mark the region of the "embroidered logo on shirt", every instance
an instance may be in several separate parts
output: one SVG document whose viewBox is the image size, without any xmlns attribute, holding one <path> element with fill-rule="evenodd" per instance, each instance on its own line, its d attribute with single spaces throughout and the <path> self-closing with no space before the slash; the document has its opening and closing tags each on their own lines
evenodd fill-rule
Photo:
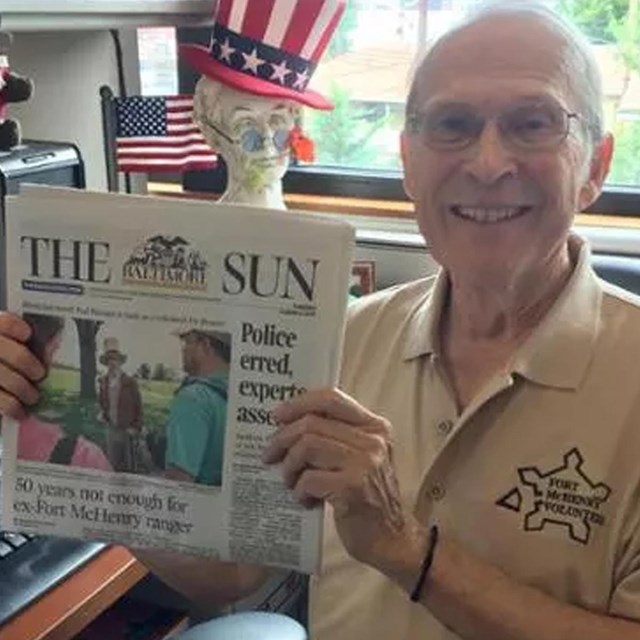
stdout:
<svg viewBox="0 0 640 640">
<path fill-rule="evenodd" d="M 578 449 L 574 448 L 563 456 L 564 464 L 545 473 L 535 467 L 522 467 L 518 469 L 521 486 L 514 488 L 497 501 L 496 505 L 518 513 L 526 509 L 524 524 L 525 531 L 541 531 L 547 527 L 564 527 L 572 539 L 585 545 L 589 542 L 593 526 L 603 526 L 606 520 L 601 508 L 611 495 L 611 489 L 604 483 L 594 483 L 584 472 L 584 459 Z M 527 486 L 533 493 L 533 501 L 525 500 L 522 490 Z"/>
</svg>

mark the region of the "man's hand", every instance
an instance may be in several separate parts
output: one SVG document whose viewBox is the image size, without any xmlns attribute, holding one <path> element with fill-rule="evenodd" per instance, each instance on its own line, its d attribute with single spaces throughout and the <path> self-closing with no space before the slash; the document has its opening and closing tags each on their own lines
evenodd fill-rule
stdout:
<svg viewBox="0 0 640 640">
<path fill-rule="evenodd" d="M 38 401 L 40 395 L 36 385 L 46 374 L 45 366 L 33 355 L 25 344 L 31 335 L 31 330 L 28 324 L 17 315 L 5 312 L 0 312 L 0 413 L 17 419 L 25 418 L 26 413 L 25 408 L 34 404 Z"/>
<path fill-rule="evenodd" d="M 404 511 L 400 498 L 398 484 L 392 461 L 391 427 L 386 419 L 371 412 L 337 389 L 308 392 L 278 406 L 272 413 L 281 426 L 262 456 L 266 464 L 281 463 L 285 481 L 300 501 L 308 506 L 325 499 L 333 506 L 336 528 L 345 547 L 352 557 L 385 572 L 395 566 L 399 555 L 406 554 L 408 549 L 414 550 L 418 559 L 424 548 L 425 533 L 412 516 Z"/>
</svg>

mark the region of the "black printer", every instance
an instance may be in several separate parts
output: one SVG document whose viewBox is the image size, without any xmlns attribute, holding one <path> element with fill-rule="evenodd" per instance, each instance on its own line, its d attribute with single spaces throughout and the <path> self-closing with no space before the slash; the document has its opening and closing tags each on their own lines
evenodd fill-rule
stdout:
<svg viewBox="0 0 640 640">
<path fill-rule="evenodd" d="M 18 193 L 20 184 L 28 183 L 79 188 L 85 188 L 85 177 L 84 166 L 80 152 L 75 145 L 68 143 L 25 140 L 22 145 L 8 152 L 0 152 L 0 250 L 2 254 L 0 265 L 4 263 L 4 196 Z M 4 268 L 0 266 L 0 308 L 5 309 L 5 279 Z"/>
</svg>

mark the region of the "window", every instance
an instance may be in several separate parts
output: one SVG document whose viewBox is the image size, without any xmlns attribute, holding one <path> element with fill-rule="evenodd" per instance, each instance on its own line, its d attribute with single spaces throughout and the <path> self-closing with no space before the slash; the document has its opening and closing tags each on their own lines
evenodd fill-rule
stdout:
<svg viewBox="0 0 640 640">
<path fill-rule="evenodd" d="M 345 16 L 313 81 L 313 86 L 333 99 L 337 108 L 331 114 L 308 113 L 308 127 L 318 146 L 318 164 L 330 167 L 399 170 L 398 135 L 403 123 L 403 106 L 413 65 L 420 48 L 462 16 L 474 0 L 377 0 L 350 0 Z M 590 40 L 604 80 L 606 127 L 616 133 L 617 147 L 609 182 L 613 185 L 640 186 L 640 16 L 637 0 L 557 0 L 549 4 L 577 23 Z"/>
<path fill-rule="evenodd" d="M 432 39 L 463 15 L 476 0 L 349 0 L 344 17 L 313 79 L 312 87 L 333 98 L 336 109 L 332 112 L 306 111 L 305 128 L 316 143 L 316 162 L 311 166 L 292 168 L 285 180 L 286 190 L 323 194 L 395 199 L 403 199 L 397 136 L 403 124 L 403 109 L 413 64 L 419 51 Z M 607 128 L 616 133 L 616 151 L 606 193 L 594 210 L 638 215 L 638 193 L 640 189 L 640 56 L 640 0 L 548 0 L 549 4 L 572 19 L 589 38 L 603 75 L 605 99 L 604 109 Z M 176 91 L 175 80 L 176 59 L 172 31 L 165 29 L 143 29 L 139 40 L 144 93 L 171 93 Z M 186 180 L 194 190 L 216 189 L 216 180 L 209 176 L 190 176 Z M 208 29 L 178 31 L 178 39 L 208 43 Z M 196 77 L 181 65 L 179 75 L 181 91 L 192 91 Z"/>
<path fill-rule="evenodd" d="M 556 0 L 558 9 L 573 20 L 589 38 L 603 78 L 605 124 L 607 129 L 614 132 L 616 139 L 616 148 L 609 180 L 610 184 L 640 187 L 640 54 L 640 6 L 636 0 Z"/>
</svg>

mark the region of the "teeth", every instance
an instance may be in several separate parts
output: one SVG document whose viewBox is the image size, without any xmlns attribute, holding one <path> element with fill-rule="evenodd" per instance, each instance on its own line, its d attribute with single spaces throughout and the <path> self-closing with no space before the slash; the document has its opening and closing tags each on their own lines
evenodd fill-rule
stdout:
<svg viewBox="0 0 640 640">
<path fill-rule="evenodd" d="M 495 207 L 491 208 L 469 207 L 453 207 L 453 212 L 464 218 L 470 219 L 479 222 L 498 222 L 515 217 L 523 211 L 524 207 Z"/>
</svg>

